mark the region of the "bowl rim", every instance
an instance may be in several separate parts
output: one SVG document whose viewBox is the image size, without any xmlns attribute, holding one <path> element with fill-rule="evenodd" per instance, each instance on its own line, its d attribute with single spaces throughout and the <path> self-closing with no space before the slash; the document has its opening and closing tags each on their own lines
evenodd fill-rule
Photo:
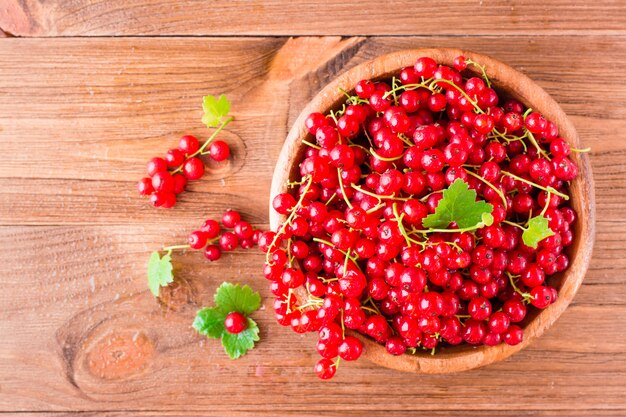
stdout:
<svg viewBox="0 0 626 417">
<path fill-rule="evenodd" d="M 382 79 L 398 73 L 402 68 L 413 65 L 418 58 L 424 56 L 433 58 L 437 63 L 452 66 L 454 58 L 460 55 L 479 63 L 485 67 L 485 71 L 493 85 L 504 90 L 506 94 L 519 100 L 528 107 L 540 112 L 558 126 L 560 134 L 572 147 L 581 149 L 580 139 L 573 125 L 560 106 L 546 91 L 524 74 L 489 56 L 455 48 L 431 48 L 402 50 L 379 56 L 343 72 L 323 88 L 304 108 L 292 126 L 280 152 L 272 179 L 269 207 L 270 228 L 276 231 L 285 218 L 272 209 L 271 202 L 277 194 L 287 191 L 286 183 L 297 174 L 297 165 L 291 162 L 302 157 L 305 147 L 301 140 L 309 134 L 304 124 L 307 114 L 318 111 L 323 113 L 337 106 L 345 97 L 339 88 L 352 92 L 356 83 L 362 79 Z M 364 342 L 363 356 L 372 362 L 385 367 L 402 371 L 433 374 L 456 372 L 481 367 L 506 358 L 521 350 L 542 334 L 560 317 L 574 297 L 584 279 L 591 257 L 595 234 L 595 199 L 593 179 L 589 158 L 585 153 L 574 153 L 570 156 L 579 167 L 580 174 L 570 185 L 570 193 L 577 196 L 570 202 L 578 214 L 575 226 L 577 232 L 571 247 L 570 267 L 563 273 L 557 301 L 538 313 L 524 328 L 524 340 L 518 345 L 510 346 L 503 343 L 497 346 L 462 347 L 445 349 L 435 355 L 423 354 L 395 356 L 388 354 L 384 346 L 356 332 L 352 332 Z"/>
</svg>

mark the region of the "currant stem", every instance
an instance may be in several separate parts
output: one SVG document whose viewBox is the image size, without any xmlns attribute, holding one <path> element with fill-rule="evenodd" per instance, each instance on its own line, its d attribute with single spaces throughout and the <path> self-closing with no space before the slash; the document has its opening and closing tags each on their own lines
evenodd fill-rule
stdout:
<svg viewBox="0 0 626 417">
<path fill-rule="evenodd" d="M 552 193 L 548 192 L 547 199 L 545 205 L 540 213 L 540 215 L 542 218 L 549 207 L 551 197 Z"/>
<path fill-rule="evenodd" d="M 350 260 L 352 260 L 359 269 L 360 271 L 360 268 L 356 262 L 356 260 L 359 258 L 348 255 L 349 253 L 337 248 L 336 247 L 332 242 L 319 238 L 313 238 L 313 241 L 320 243 L 326 244 L 326 245 L 331 247 L 343 254 L 347 256 Z"/>
<path fill-rule="evenodd" d="M 525 129 L 528 138 L 535 148 L 536 148 L 540 155 L 545 156 L 543 157 L 549 161 L 551 160 L 551 159 L 545 151 L 540 147 L 533 134 L 527 129 Z"/>
<path fill-rule="evenodd" d="M 452 86 L 460 92 L 474 107 L 479 114 L 484 114 L 484 111 L 478 106 L 476 102 L 469 97 L 464 90 L 452 82 L 448 80 L 442 79 L 437 79 L 439 80 L 435 80 L 430 84 L 435 84 L 441 82 L 448 84 Z"/>
<path fill-rule="evenodd" d="M 349 260 L 351 259 L 350 255 L 351 251 L 351 249 L 347 249 L 349 250 L 345 253 L 345 258 L 343 267 L 344 269 L 344 274 L 347 269 L 347 265 Z"/>
<path fill-rule="evenodd" d="M 420 202 L 424 202 L 427 201 L 430 196 L 435 194 L 437 193 L 441 193 L 444 191 L 442 190 L 437 190 L 432 192 L 428 194 L 427 194 L 419 199 Z"/>
<path fill-rule="evenodd" d="M 170 252 L 173 250 L 188 249 L 190 248 L 190 245 L 186 244 L 182 244 L 184 245 L 176 245 L 164 247 L 163 246 L 162 250 Z"/>
<path fill-rule="evenodd" d="M 190 155 L 184 160 L 187 160 L 198 155 L 202 153 L 206 148 L 216 137 L 234 118 L 232 116 L 227 119 L 215 130 L 198 150 L 191 155 Z M 172 175 L 173 174 L 177 173 L 183 170 L 182 169 L 184 164 L 181 164 L 176 170 L 172 171 Z"/>
<path fill-rule="evenodd" d="M 522 226 L 522 225 L 506 220 L 504 220 L 501 222 L 515 227 L 521 228 L 520 229 L 525 231 L 527 229 Z"/>
<path fill-rule="evenodd" d="M 425 234 L 428 233 L 459 233 L 476 230 L 481 228 L 486 225 L 481 221 L 474 226 L 458 229 L 439 229 L 433 228 L 424 230 L 414 229 L 413 228 L 412 232 Z"/>
<path fill-rule="evenodd" d="M 366 153 L 371 154 L 370 150 L 365 147 L 358 144 L 352 143 L 348 146 L 352 147 L 356 147 L 361 149 L 366 152 Z"/>
<path fill-rule="evenodd" d="M 402 90 L 404 91 L 417 89 L 421 87 L 430 90 L 431 92 L 435 92 L 431 84 L 432 78 L 429 78 L 421 83 L 413 84 L 400 85 L 387 92 L 383 95 L 383 99 L 385 99 L 396 92 Z"/>
<path fill-rule="evenodd" d="M 390 92 L 393 94 L 394 104 L 397 105 L 397 80 L 395 76 L 393 77 L 392 78 L 392 89 Z"/>
<path fill-rule="evenodd" d="M 291 244 L 292 240 L 290 237 L 287 241 L 287 251 L 289 266 L 291 267 L 293 264 L 293 257 L 291 251 Z"/>
<path fill-rule="evenodd" d="M 527 152 L 527 146 L 523 139 L 527 137 L 527 132 L 522 136 L 515 136 L 511 135 L 511 137 L 507 137 L 507 135 L 498 131 L 495 127 L 492 131 L 498 137 L 499 137 L 508 143 L 519 141 L 522 145 L 524 149 L 525 152 Z"/>
<path fill-rule="evenodd" d="M 550 193 L 557 195 L 561 197 L 566 200 L 569 200 L 569 196 L 558 191 L 551 187 L 544 187 L 538 184 L 532 182 L 526 179 L 520 177 L 507 171 L 502 170 L 501 173 L 505 175 L 509 176 L 517 180 L 525 183 L 547 192 Z"/>
<path fill-rule="evenodd" d="M 377 198 L 379 201 L 384 199 L 400 201 L 407 201 L 412 200 L 409 198 L 404 198 L 392 196 L 382 196 L 369 191 L 365 190 L 358 186 L 354 184 L 351 184 L 351 187 L 367 195 Z"/>
<path fill-rule="evenodd" d="M 318 150 L 322 149 L 321 147 L 308 141 L 303 139 L 302 142 L 303 143 L 313 148 Z"/>
<path fill-rule="evenodd" d="M 392 206 L 393 213 L 398 226 L 398 228 L 400 232 L 405 239 L 407 243 L 408 247 L 411 247 L 411 240 L 408 235 L 406 231 L 402 222 L 403 216 L 404 218 L 404 212 L 403 214 L 399 216 L 398 213 L 397 207 L 397 203 L 394 202 Z"/>
<path fill-rule="evenodd" d="M 291 304 L 290 302 L 293 291 L 293 289 L 289 288 L 288 291 L 288 296 L 286 301 L 287 305 L 286 313 L 289 314 L 292 312 L 291 309 Z"/>
<path fill-rule="evenodd" d="M 371 308 L 365 306 L 361 306 L 362 309 L 369 312 L 373 314 L 379 314 L 379 312 Z"/>
<path fill-rule="evenodd" d="M 286 228 L 291 222 L 295 216 L 298 209 L 301 207 L 305 197 L 311 185 L 313 180 L 311 176 L 309 176 L 304 191 L 301 195 L 296 205 L 292 209 L 288 217 L 274 237 L 268 248 L 266 255 L 266 263 L 269 264 L 269 258 L 273 248 L 275 249 L 276 243 Z"/>
<path fill-rule="evenodd" d="M 383 157 L 378 154 L 373 148 L 370 148 L 369 153 L 377 158 L 377 159 L 388 162 L 392 162 L 403 158 L 404 157 L 404 153 L 399 156 L 391 158 Z"/>
<path fill-rule="evenodd" d="M 500 197 L 503 202 L 505 211 L 507 208 L 507 204 L 506 199 L 504 195 L 500 189 L 499 189 L 494 185 L 477 174 L 469 170 L 465 169 L 466 173 L 476 178 L 484 183 L 494 190 Z"/>
<path fill-rule="evenodd" d="M 341 169 L 337 167 L 338 179 L 340 187 L 344 200 L 350 209 L 354 208 L 350 201 L 345 192 L 343 181 L 341 175 Z"/>
<path fill-rule="evenodd" d="M 383 202 L 380 203 L 366 211 L 367 214 L 370 214 L 376 211 L 385 206 L 385 203 L 381 203 Z"/>
<path fill-rule="evenodd" d="M 382 315 L 380 311 L 374 302 L 370 295 L 363 304 L 368 303 L 369 301 L 369 303 L 378 315 Z M 362 307 L 363 309 L 363 306 Z"/>
<path fill-rule="evenodd" d="M 510 283 L 515 292 L 519 294 L 526 300 L 527 300 L 532 296 L 528 293 L 525 293 L 523 292 L 516 286 L 513 275 L 507 272 L 507 274 L 509 278 Z"/>
<path fill-rule="evenodd" d="M 488 88 L 491 88 L 491 83 L 487 75 L 485 70 L 485 66 L 478 63 L 470 59 L 466 59 L 466 63 L 477 67 L 481 70 L 483 78 L 484 79 L 486 83 Z"/>
<path fill-rule="evenodd" d="M 404 134 L 398 134 L 398 136 L 406 145 L 410 147 L 414 145 Z"/>
</svg>

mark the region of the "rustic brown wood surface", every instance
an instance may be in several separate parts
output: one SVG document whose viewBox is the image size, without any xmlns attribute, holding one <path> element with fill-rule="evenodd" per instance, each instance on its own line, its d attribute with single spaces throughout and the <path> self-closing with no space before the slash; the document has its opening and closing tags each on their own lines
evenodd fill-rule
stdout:
<svg viewBox="0 0 626 417">
<path fill-rule="evenodd" d="M 460 5 L 436 24 L 424 18 L 422 27 L 372 25 L 374 18 L 365 12 L 355 25 L 324 24 L 321 13 L 300 15 L 285 1 L 282 11 L 307 24 L 295 31 L 251 13 L 248 23 L 235 19 L 237 1 L 220 9 L 233 25 L 228 27 L 212 13 L 150 1 L 122 10 L 115 2 L 45 2 L 5 0 L 0 6 L 0 29 L 10 36 L 0 40 L 0 143 L 3 159 L 0 168 L 0 260 L 5 267 L 0 282 L 0 412 L 12 415 L 271 416 L 392 415 L 543 416 L 626 415 L 626 164 L 626 41 L 622 1 L 593 6 L 568 2 L 548 2 L 513 6 L 518 14 L 503 13 L 504 3 L 473 5 L 479 12 L 473 24 Z M 259 273 L 263 256 L 258 251 L 238 251 L 211 265 L 197 252 L 175 257 L 177 283 L 158 304 L 147 289 L 144 268 L 149 253 L 161 245 L 178 243 L 206 217 L 215 217 L 228 207 L 238 208 L 258 227 L 267 227 L 267 200 L 273 166 L 290 125 L 310 98 L 338 73 L 385 52 L 416 47 L 461 47 L 494 56 L 529 75 L 558 101 L 574 123 L 584 145 L 592 147 L 591 160 L 596 183 L 597 237 L 589 273 L 574 301 L 553 327 L 532 345 L 507 360 L 478 370 L 452 375 L 416 375 L 384 369 L 363 360 L 343 365 L 335 380 L 321 383 L 310 372 L 315 359 L 312 336 L 299 336 L 274 324 L 265 281 Z M 152 210 L 135 192 L 135 181 L 142 175 L 146 159 L 166 151 L 183 132 L 207 136 L 200 122 L 200 99 L 205 94 L 226 93 L 232 101 L 236 119 L 222 136 L 233 146 L 234 160 L 210 169 L 210 174 L 193 185 L 173 210 Z M 217 285 L 224 279 L 246 282 L 262 292 L 265 308 L 254 314 L 262 329 L 259 346 L 239 361 L 228 361 L 217 341 L 203 340 L 189 328 L 197 307 L 209 302 Z M 406 34 L 431 30 L 446 36 L 378 37 L 197 37 L 15 38 L 11 35 L 225 34 L 236 33 L 266 35 L 289 33 Z M 280 2 L 268 2 L 264 14 L 277 10 Z M 447 36 L 466 33 L 482 36 Z"/>
<path fill-rule="evenodd" d="M 587 0 L 528 0 L 521 2 L 502 0 L 480 0 L 471 2 L 462 0 L 436 1 L 395 0 L 382 2 L 377 0 L 320 1 L 300 0 L 184 0 L 173 2 L 153 0 L 3 0 L 4 6 L 0 8 L 0 28 L 17 36 L 47 36 L 192 35 L 411 35 L 417 33 L 466 35 L 471 34 L 539 34 L 622 33 L 626 32 L 626 6 L 623 0 L 606 0 L 592 3 Z"/>
</svg>

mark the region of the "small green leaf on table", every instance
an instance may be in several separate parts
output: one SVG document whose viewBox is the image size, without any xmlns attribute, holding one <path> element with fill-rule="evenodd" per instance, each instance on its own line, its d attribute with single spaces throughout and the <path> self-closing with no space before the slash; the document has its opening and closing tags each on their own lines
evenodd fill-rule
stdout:
<svg viewBox="0 0 626 417">
<path fill-rule="evenodd" d="M 242 287 L 237 284 L 234 284 L 223 282 L 217 290 L 214 299 L 217 306 L 223 310 L 226 314 L 235 311 L 248 315 L 255 311 L 260 307 L 261 299 L 259 293 L 253 291 L 247 284 Z"/>
<path fill-rule="evenodd" d="M 210 338 L 221 338 L 224 331 L 224 321 L 226 314 L 218 307 L 207 307 L 198 311 L 195 319 L 192 325 L 195 330 L 204 335 Z"/>
<path fill-rule="evenodd" d="M 247 317 L 248 326 L 245 330 L 237 334 L 231 334 L 224 330 L 222 337 L 222 344 L 226 352 L 231 359 L 236 359 L 245 354 L 249 350 L 254 348 L 255 342 L 260 340 L 259 335 L 259 329 L 255 321 Z"/>
<path fill-rule="evenodd" d="M 203 97 L 203 102 L 202 106 L 204 111 L 204 114 L 201 121 L 208 127 L 216 127 L 225 121 L 225 117 L 229 114 L 231 104 L 228 100 L 225 95 L 220 95 L 218 99 L 217 97 L 210 95 Z"/>
<path fill-rule="evenodd" d="M 148 264 L 148 272 L 147 270 L 149 288 L 152 294 L 156 297 L 158 297 L 160 287 L 166 286 L 174 280 L 173 273 L 173 268 L 171 262 L 171 257 L 169 253 L 161 257 L 158 251 L 156 251 L 151 254 Z"/>
<path fill-rule="evenodd" d="M 210 338 L 221 338 L 224 349 L 231 359 L 237 359 L 254 347 L 255 343 L 260 340 L 258 325 L 248 315 L 259 309 L 261 302 L 261 298 L 258 292 L 254 292 L 248 285 L 242 286 L 225 282 L 217 289 L 214 298 L 216 307 L 206 307 L 198 311 L 192 327 L 200 333 Z M 236 334 L 229 333 L 224 326 L 224 321 L 227 315 L 232 312 L 238 312 L 246 316 L 248 325 L 246 329 Z"/>
</svg>

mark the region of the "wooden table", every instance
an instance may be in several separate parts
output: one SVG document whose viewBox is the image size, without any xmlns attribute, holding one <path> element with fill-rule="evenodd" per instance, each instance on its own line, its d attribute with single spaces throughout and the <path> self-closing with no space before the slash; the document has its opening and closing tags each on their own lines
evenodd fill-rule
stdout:
<svg viewBox="0 0 626 417">
<path fill-rule="evenodd" d="M 587 2 L 579 0 L 475 1 L 398 1 L 387 4 L 371 0 L 335 2 L 234 0 L 124 1 L 0 0 L 0 67 L 0 259 L 4 267 L 0 280 L 0 411 L 3 415 L 212 416 L 316 416 L 407 415 L 528 416 L 626 415 L 626 107 L 626 3 L 622 0 Z M 161 245 L 179 242 L 206 218 L 219 216 L 226 208 L 237 208 L 258 227 L 267 226 L 267 199 L 271 172 L 286 132 L 305 103 L 327 82 L 348 68 L 383 53 L 404 48 L 454 46 L 490 54 L 523 71 L 551 93 L 571 117 L 591 155 L 596 184 L 598 231 L 592 264 L 584 284 L 571 307 L 539 341 L 508 360 L 479 370 L 453 375 L 423 376 L 384 370 L 364 361 L 344 365 L 334 381 L 319 382 L 310 371 L 316 357 L 312 335 L 299 336 L 274 324 L 267 285 L 260 273 L 263 258 L 259 251 L 237 251 L 209 265 L 198 252 L 175 258 L 178 283 L 158 304 L 146 288 L 145 266 L 149 253 Z M 147 160 L 173 146 L 181 134 L 207 135 L 200 121 L 202 95 L 227 93 L 236 119 L 221 136 L 233 146 L 234 160 L 191 186 L 174 210 L 153 210 L 135 192 Z M 224 279 L 249 283 L 263 295 L 264 308 L 256 314 L 263 338 L 254 351 L 236 362 L 227 359 L 217 341 L 203 340 L 189 326 L 197 308 L 210 302 L 216 286 Z"/>
</svg>

